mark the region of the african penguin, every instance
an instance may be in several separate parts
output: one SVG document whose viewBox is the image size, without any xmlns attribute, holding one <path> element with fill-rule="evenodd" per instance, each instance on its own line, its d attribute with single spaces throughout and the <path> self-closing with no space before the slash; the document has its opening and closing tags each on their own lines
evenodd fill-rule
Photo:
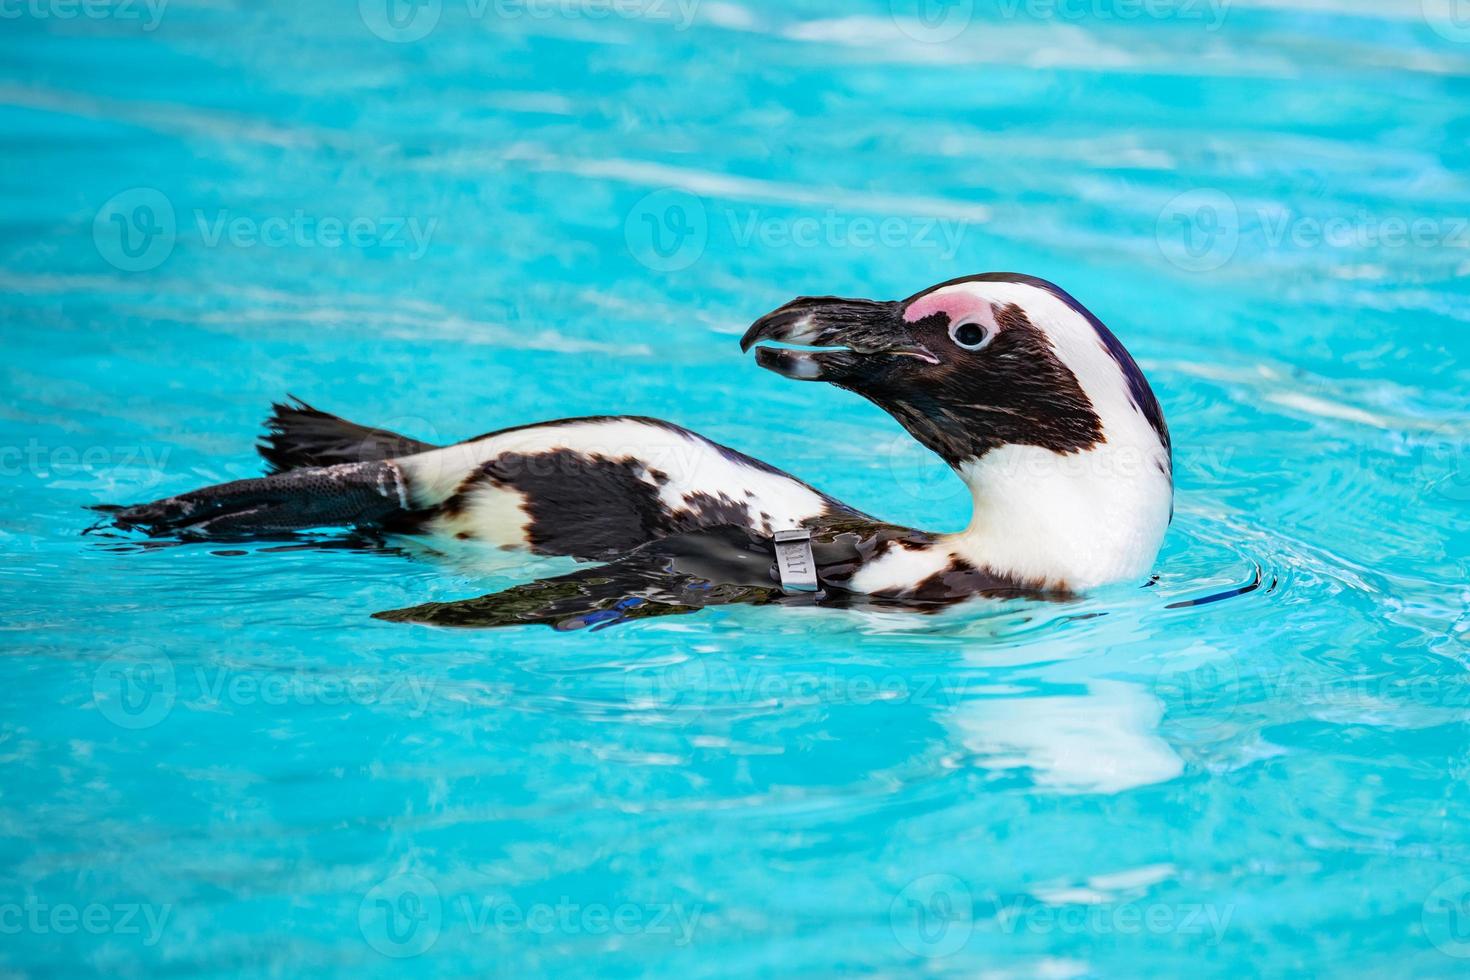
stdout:
<svg viewBox="0 0 1470 980">
<path fill-rule="evenodd" d="M 973 517 L 963 531 L 934 533 L 895 526 L 870 517 L 778 469 L 666 421 L 624 416 L 568 419 L 496 431 L 449 446 L 434 446 L 330 416 L 299 402 L 277 406 L 260 449 L 273 473 L 137 506 L 102 508 L 117 527 L 173 538 L 239 538 L 335 526 L 432 535 L 607 563 L 475 600 L 383 613 L 380 617 L 460 626 L 542 622 L 568 629 L 735 602 L 784 602 L 773 558 L 773 536 L 795 528 L 810 531 L 823 603 L 931 607 L 974 596 L 1064 597 L 1094 586 L 1146 576 L 1172 516 L 1172 448 L 1160 406 L 1138 366 L 1114 335 L 1067 292 L 1034 276 L 994 273 L 947 281 L 896 303 L 814 296 L 798 299 L 757 320 L 740 341 L 761 366 L 791 379 L 828 382 L 871 400 L 953 468 L 973 495 Z"/>
</svg>

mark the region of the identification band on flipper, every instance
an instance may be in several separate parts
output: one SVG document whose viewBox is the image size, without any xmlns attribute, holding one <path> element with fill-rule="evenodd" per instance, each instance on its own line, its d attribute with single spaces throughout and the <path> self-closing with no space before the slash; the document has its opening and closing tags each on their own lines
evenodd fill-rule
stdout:
<svg viewBox="0 0 1470 980">
<path fill-rule="evenodd" d="M 806 528 L 776 531 L 774 537 L 777 568 L 783 590 L 789 593 L 816 593 L 819 589 L 815 562 L 811 545 L 811 532 Z"/>
</svg>

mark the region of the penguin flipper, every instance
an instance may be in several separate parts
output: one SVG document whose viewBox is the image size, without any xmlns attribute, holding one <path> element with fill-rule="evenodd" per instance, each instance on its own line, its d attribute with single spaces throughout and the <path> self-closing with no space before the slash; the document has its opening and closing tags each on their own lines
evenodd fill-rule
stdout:
<svg viewBox="0 0 1470 980">
<path fill-rule="evenodd" d="M 104 521 L 121 530 L 139 530 L 152 537 L 235 539 L 265 536 L 323 527 L 378 526 L 409 513 L 406 490 L 399 470 L 390 462 L 361 462 L 318 468 L 296 469 L 266 477 L 234 481 L 143 504 L 123 507 L 103 505 L 91 508 L 106 515 Z"/>
<path fill-rule="evenodd" d="M 774 580 L 774 549 L 768 540 L 737 526 L 722 526 L 658 540 L 607 564 L 525 584 L 476 598 L 374 613 L 374 619 L 461 628 L 484 628 L 539 624 L 561 631 L 604 628 L 633 620 L 693 613 L 709 606 L 733 604 L 770 605 L 788 598 Z"/>
<path fill-rule="evenodd" d="M 255 448 L 269 465 L 268 473 L 275 474 L 302 468 L 331 466 L 336 464 L 383 461 L 428 451 L 440 447 L 386 430 L 363 426 L 319 410 L 291 395 L 286 403 L 273 403 L 272 415 L 265 422 L 266 432 Z"/>
</svg>

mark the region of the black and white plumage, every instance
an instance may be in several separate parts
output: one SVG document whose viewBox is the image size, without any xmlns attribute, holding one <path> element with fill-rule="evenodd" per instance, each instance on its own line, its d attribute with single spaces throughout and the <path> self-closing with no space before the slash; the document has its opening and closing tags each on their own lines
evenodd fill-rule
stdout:
<svg viewBox="0 0 1470 980">
<path fill-rule="evenodd" d="M 868 516 L 775 468 L 671 423 L 636 416 L 569 419 L 494 432 L 450 446 L 435 446 L 326 415 L 300 403 L 277 406 L 260 450 L 275 472 L 135 507 L 107 508 L 114 525 L 158 536 L 213 538 L 278 534 L 319 527 L 352 526 L 453 538 L 605 563 L 479 599 L 379 614 L 383 618 L 459 626 L 540 622 L 570 629 L 733 602 L 883 603 L 930 607 L 973 596 L 1058 596 L 1147 574 L 1172 514 L 1172 450 L 1161 410 L 1141 371 L 1116 338 L 1072 297 L 1046 281 L 1013 274 L 989 274 L 943 283 L 900 302 L 801 298 L 756 321 L 741 342 L 761 366 L 793 379 L 826 381 L 871 399 L 950 465 L 972 491 L 975 512 L 967 529 L 941 534 L 898 527 Z M 783 594 L 774 567 L 773 533 L 792 528 L 810 529 L 823 593 L 815 600 Z"/>
</svg>

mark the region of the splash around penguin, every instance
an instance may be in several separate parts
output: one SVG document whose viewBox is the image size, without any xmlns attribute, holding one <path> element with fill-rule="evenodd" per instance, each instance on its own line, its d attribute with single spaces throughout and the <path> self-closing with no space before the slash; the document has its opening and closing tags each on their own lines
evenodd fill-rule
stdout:
<svg viewBox="0 0 1470 980">
<path fill-rule="evenodd" d="M 946 282 L 897 303 L 808 296 L 756 320 L 740 342 L 760 366 L 795 380 L 828 382 L 871 400 L 952 468 L 973 494 L 973 519 L 958 533 L 932 533 L 879 521 L 763 462 L 665 421 L 627 416 L 577 418 L 500 430 L 445 447 L 345 421 L 299 402 L 276 406 L 259 449 L 272 473 L 136 506 L 100 508 L 114 527 L 178 539 L 239 539 L 334 527 L 445 537 L 598 562 L 596 566 L 474 599 L 378 613 L 378 618 L 450 626 L 494 626 L 541 623 L 561 629 L 595 627 L 731 603 L 808 603 L 933 609 L 975 596 L 1053 598 L 1147 575 L 1172 516 L 1172 448 L 1160 406 L 1136 363 L 1112 333 L 1065 291 L 1035 277 L 995 272 Z M 793 593 L 782 587 L 776 559 L 779 532 L 809 531 L 819 593 Z"/>
</svg>

